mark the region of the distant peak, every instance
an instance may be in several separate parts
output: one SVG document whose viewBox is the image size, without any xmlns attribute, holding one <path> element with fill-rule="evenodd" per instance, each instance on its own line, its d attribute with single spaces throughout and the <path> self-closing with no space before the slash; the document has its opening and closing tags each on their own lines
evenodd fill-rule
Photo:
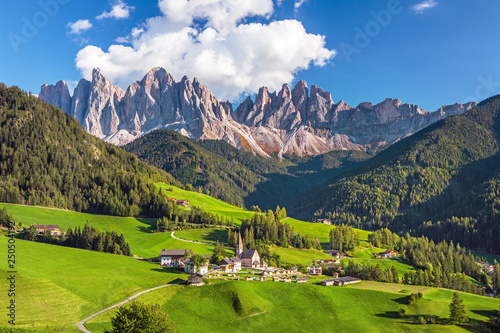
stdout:
<svg viewBox="0 0 500 333">
<path fill-rule="evenodd" d="M 302 80 L 301 80 L 295 85 L 294 90 L 297 89 L 308 89 L 308 86 L 306 81 Z"/>
</svg>

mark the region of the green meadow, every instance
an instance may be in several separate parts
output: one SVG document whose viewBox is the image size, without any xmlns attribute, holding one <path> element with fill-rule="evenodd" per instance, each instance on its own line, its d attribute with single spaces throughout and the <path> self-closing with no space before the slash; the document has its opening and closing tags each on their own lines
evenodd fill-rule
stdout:
<svg viewBox="0 0 500 333">
<path fill-rule="evenodd" d="M 74 229 L 77 226 L 82 228 L 87 221 L 92 225 L 99 228 L 103 231 L 110 231 L 114 230 L 124 234 L 125 240 L 129 243 L 132 253 L 138 257 L 147 258 L 157 257 L 160 251 L 165 248 L 174 248 L 181 249 L 190 248 L 196 253 L 208 254 L 213 252 L 213 246 L 192 243 L 188 243 L 172 238 L 170 232 L 164 233 L 153 233 L 156 224 L 155 220 L 129 217 L 122 217 L 88 214 L 56 209 L 0 203 L 0 209 L 6 207 L 8 212 L 12 213 L 16 222 L 20 222 L 25 226 L 32 224 L 53 224 L 58 225 L 65 231 L 70 227 Z"/>
<path fill-rule="evenodd" d="M 184 190 L 174 186 L 162 183 L 154 184 L 159 188 L 163 189 L 164 193 L 170 198 L 181 199 L 190 201 L 190 206 L 196 206 L 202 208 L 207 211 L 223 216 L 234 219 L 235 225 L 240 225 L 241 221 L 245 219 L 250 219 L 254 214 L 254 212 L 246 211 L 245 209 L 234 206 L 216 199 L 204 194 L 196 192 Z"/>
<path fill-rule="evenodd" d="M 291 218 L 288 218 L 281 221 L 284 223 L 286 223 L 293 227 L 295 231 L 300 233 L 303 236 L 307 235 L 318 239 L 322 246 L 327 250 L 330 242 L 330 238 L 329 234 L 333 226 L 318 223 L 314 223 L 306 222 Z M 368 235 L 370 232 L 359 229 L 355 229 L 360 235 L 360 246 L 363 248 L 369 246 L 368 239 Z"/>
<path fill-rule="evenodd" d="M 177 272 L 172 269 L 161 269 L 158 264 L 123 256 L 32 242 L 16 239 L 16 268 L 17 272 L 16 287 L 16 302 L 17 306 L 16 327 L 21 327 L 39 329 L 47 329 L 68 332 L 77 332 L 76 322 L 96 312 L 119 302 L 134 294 L 146 289 L 170 283 L 179 279 L 183 280 L 188 276 L 181 272 Z M 8 304 L 7 292 L 1 292 L 0 297 L 0 304 Z M 0 237 L 0 248 L 6 248 L 7 242 L 7 237 Z M 7 317 L 3 315 L 0 320 L 0 326 L 8 326 Z M 0 269 L 3 277 L 7 274 L 5 269 Z"/>
<path fill-rule="evenodd" d="M 138 298 L 145 303 L 159 304 L 169 313 L 178 330 L 184 332 L 199 332 L 202 326 L 204 332 L 311 332 L 441 332 L 468 332 L 468 329 L 452 325 L 415 325 L 413 319 L 418 315 L 426 316 L 435 315 L 443 318 L 448 317 L 448 306 L 452 297 L 453 291 L 425 287 L 424 297 L 411 307 L 406 305 L 410 292 L 418 292 L 414 287 L 386 284 L 378 284 L 379 290 L 364 289 L 359 285 L 348 287 L 325 287 L 313 285 L 286 284 L 281 282 L 263 282 L 228 281 L 218 282 L 200 287 L 175 286 L 154 291 Z M 474 321 L 487 321 L 491 313 L 500 306 L 500 300 L 491 299 L 462 293 L 469 317 Z M 109 327 L 109 321 L 113 313 L 107 313 L 94 318 L 87 326 L 95 332 L 100 332 Z M 401 306 L 407 309 L 408 319 L 397 318 L 397 311 Z"/>
<path fill-rule="evenodd" d="M 212 243 L 219 242 L 228 243 L 228 228 L 208 228 L 206 229 L 193 229 L 176 231 L 174 236 L 184 239 L 204 242 L 208 242 Z"/>
</svg>

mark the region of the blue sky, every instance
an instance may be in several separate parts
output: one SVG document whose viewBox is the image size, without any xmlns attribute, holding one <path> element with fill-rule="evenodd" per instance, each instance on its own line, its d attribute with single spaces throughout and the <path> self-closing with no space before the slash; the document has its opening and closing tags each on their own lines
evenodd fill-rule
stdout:
<svg viewBox="0 0 500 333">
<path fill-rule="evenodd" d="M 42 83 L 53 83 L 63 79 L 73 85 L 83 76 L 88 78 L 93 67 L 100 67 L 104 74 L 123 88 L 145 75 L 148 70 L 161 65 L 179 81 L 185 73 L 191 78 L 198 77 L 221 99 L 229 99 L 237 103 L 245 94 L 252 94 L 262 85 L 278 90 L 284 82 L 293 84 L 302 79 L 330 91 L 335 102 L 341 99 L 353 106 L 365 101 L 377 103 L 388 97 L 419 105 L 430 112 L 442 105 L 481 99 L 500 93 L 500 24 L 498 17 L 500 2 L 496 0 L 471 1 L 467 0 L 386 1 L 244 0 L 193 0 L 125 1 L 27 0 L 4 3 L 0 16 L 2 36 L 0 40 L 0 81 L 37 93 Z"/>
</svg>

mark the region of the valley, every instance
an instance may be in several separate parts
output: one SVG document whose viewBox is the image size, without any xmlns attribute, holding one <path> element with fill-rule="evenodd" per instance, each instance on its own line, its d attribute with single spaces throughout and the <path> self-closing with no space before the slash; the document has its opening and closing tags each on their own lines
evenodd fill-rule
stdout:
<svg viewBox="0 0 500 333">
<path fill-rule="evenodd" d="M 419 221 L 446 204 L 449 209 L 436 215 L 466 228 L 474 228 L 469 221 L 483 225 L 486 233 L 495 228 L 497 193 L 496 188 L 498 148 L 498 98 L 494 98 L 465 113 L 438 122 L 388 147 L 367 151 L 334 151 L 320 156 L 259 156 L 213 140 L 194 141 L 167 130 L 154 131 L 125 147 L 128 152 L 86 133 L 70 115 L 16 89 L 0 86 L 3 126 L 1 200 L 2 220 L 11 215 L 19 231 L 16 240 L 18 266 L 17 291 L 19 295 L 17 328 L 77 332 L 76 322 L 149 288 L 190 280 L 187 261 L 166 268 L 160 253 L 168 250 L 216 257 L 201 279 L 202 287 L 173 285 L 138 296 L 139 301 L 161 305 L 177 328 L 185 332 L 198 331 L 201 324 L 214 333 L 228 326 L 230 331 L 257 330 L 266 327 L 307 330 L 318 311 L 323 311 L 326 328 L 336 324 L 340 331 L 364 330 L 375 325 L 374 332 L 388 330 L 423 331 L 481 330 L 487 326 L 500 301 L 483 295 L 495 296 L 500 276 L 493 246 L 480 247 L 475 237 L 472 242 L 455 234 L 440 235 L 432 228 L 443 228 L 438 219 L 419 227 Z M 63 241 L 70 228 L 84 241 L 90 232 L 123 239 L 133 256 L 101 244 L 102 252 L 92 251 L 99 239 L 92 236 L 92 245 Z M 465 326 L 445 325 L 453 290 L 460 290 L 470 322 Z M 238 245 L 260 258 L 232 274 L 217 269 L 221 257 L 243 258 Z M 115 308 L 84 323 L 93 333 L 110 329 Z M 338 275 L 359 277 L 360 283 L 342 287 L 327 287 L 320 284 Z M 30 225 L 52 226 L 55 230 L 35 234 L 34 241 L 27 241 Z M 273 282 L 262 274 L 282 271 L 293 271 Z M 305 320 L 283 322 L 282 317 L 300 313 Z M 408 304 L 412 292 L 421 292 L 424 299 Z M 478 216 L 467 215 L 476 204 L 482 208 Z M 297 284 L 300 276 L 308 276 L 307 284 Z M 225 243 L 225 255 L 217 254 L 220 244 Z M 481 240 L 483 244 L 492 244 L 492 237 Z M 446 156 L 445 160 L 431 157 L 435 154 Z M 236 234 L 241 233 L 238 243 L 234 245 Z M 7 244 L 7 237 L 1 237 L 0 242 Z M 472 256 L 470 249 L 481 251 Z M 471 197 L 477 198 L 463 205 Z"/>
</svg>

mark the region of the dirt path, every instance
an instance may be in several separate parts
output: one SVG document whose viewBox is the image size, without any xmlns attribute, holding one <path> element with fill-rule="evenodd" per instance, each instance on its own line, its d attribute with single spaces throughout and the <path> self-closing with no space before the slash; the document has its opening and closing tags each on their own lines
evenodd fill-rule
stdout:
<svg viewBox="0 0 500 333">
<path fill-rule="evenodd" d="M 90 320 L 97 316 L 114 308 L 118 307 L 127 303 L 141 295 L 151 291 L 166 287 L 172 286 L 172 285 L 184 283 L 186 281 L 180 281 L 182 282 L 178 282 L 161 286 L 160 286 L 145 290 L 134 295 L 119 303 L 93 314 L 90 316 L 78 322 L 77 325 L 78 329 L 82 332 L 87 333 L 91 333 L 93 332 L 85 328 L 85 323 Z"/>
<path fill-rule="evenodd" d="M 182 241 L 194 243 L 209 245 L 217 245 L 214 243 L 204 242 L 200 241 L 188 240 L 177 237 L 174 235 L 175 231 L 172 231 L 171 236 L 175 239 Z"/>
<path fill-rule="evenodd" d="M 265 311 L 263 312 L 257 313 L 250 315 L 249 315 L 245 317 L 239 318 L 235 320 L 231 321 L 233 322 L 237 320 L 241 320 L 252 317 L 260 315 L 268 312 L 269 311 Z"/>
</svg>

